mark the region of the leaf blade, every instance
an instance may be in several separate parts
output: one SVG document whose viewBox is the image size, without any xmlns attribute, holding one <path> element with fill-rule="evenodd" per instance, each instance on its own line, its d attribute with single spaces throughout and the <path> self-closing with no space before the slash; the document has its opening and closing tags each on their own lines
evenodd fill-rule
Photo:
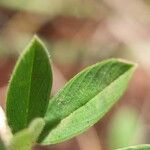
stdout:
<svg viewBox="0 0 150 150">
<path fill-rule="evenodd" d="M 34 37 L 30 44 L 27 47 L 24 52 L 20 57 L 14 70 L 12 77 L 10 81 L 7 97 L 6 108 L 6 112 L 8 120 L 8 123 L 12 129 L 12 132 L 15 133 L 22 129 L 26 128 L 32 119 L 38 117 L 43 117 L 47 108 L 49 96 L 50 94 L 52 83 L 52 73 L 47 50 L 42 43 L 37 37 Z"/>
<path fill-rule="evenodd" d="M 97 122 L 97 121 L 103 117 L 103 116 L 113 105 L 121 96 L 125 90 L 127 86 L 129 80 L 134 70 L 134 65 L 129 63 L 125 63 L 121 61 L 115 59 L 111 59 L 97 64 L 87 68 L 77 75 L 71 80 L 69 81 L 63 89 L 58 92 L 58 94 L 51 99 L 49 105 L 47 112 L 45 116 L 47 123 L 45 130 L 43 131 L 43 135 L 41 135 L 41 139 L 47 135 L 49 129 L 50 133 L 47 136 L 42 142 L 44 144 L 53 144 L 61 142 L 71 138 L 81 133 Z M 115 93 L 117 90 L 118 94 L 113 94 L 112 97 L 110 92 Z M 94 115 L 96 109 L 99 114 Z M 117 80 L 120 76 L 121 80 Z M 109 93 L 109 95 L 105 93 Z"/>
</svg>

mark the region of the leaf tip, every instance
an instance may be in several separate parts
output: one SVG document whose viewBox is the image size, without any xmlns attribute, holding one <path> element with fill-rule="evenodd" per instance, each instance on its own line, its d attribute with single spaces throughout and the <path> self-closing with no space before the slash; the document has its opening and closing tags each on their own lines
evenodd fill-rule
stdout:
<svg viewBox="0 0 150 150">
<path fill-rule="evenodd" d="M 41 47 L 45 47 L 43 43 L 40 38 L 36 35 L 34 35 L 31 41 L 32 44 L 37 44 L 43 46 Z"/>
<path fill-rule="evenodd" d="M 40 38 L 35 34 L 32 39 L 33 42 L 41 42 Z"/>
<path fill-rule="evenodd" d="M 135 68 L 136 69 L 138 65 L 139 64 L 125 59 L 120 58 L 116 59 L 120 62 L 125 63 Z"/>
<path fill-rule="evenodd" d="M 36 35 L 34 35 L 31 41 L 31 45 L 35 45 L 34 44 L 39 46 L 43 48 L 42 49 L 46 54 L 48 57 L 49 59 L 50 57 L 50 55 L 48 50 L 45 45 L 40 38 Z"/>
</svg>

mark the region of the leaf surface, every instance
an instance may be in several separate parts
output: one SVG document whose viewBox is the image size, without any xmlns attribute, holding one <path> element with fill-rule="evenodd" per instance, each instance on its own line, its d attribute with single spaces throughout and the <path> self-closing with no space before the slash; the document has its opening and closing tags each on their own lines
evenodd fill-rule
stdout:
<svg viewBox="0 0 150 150">
<path fill-rule="evenodd" d="M 83 132 L 93 125 L 105 115 L 109 110 L 117 101 L 122 95 L 127 87 L 130 78 L 135 68 L 133 64 L 125 62 L 115 59 L 110 59 L 112 60 L 107 60 L 103 62 L 99 63 L 87 68 L 78 74 L 66 84 L 64 88 L 59 91 L 50 101 L 45 117 L 46 122 L 46 126 L 41 136 L 39 141 L 42 141 L 43 144 L 52 144 L 59 143 L 66 140 L 71 138 Z"/>
<path fill-rule="evenodd" d="M 150 145 L 146 144 L 144 145 L 142 145 L 132 146 L 124 148 L 116 149 L 117 150 L 150 150 Z"/>
<path fill-rule="evenodd" d="M 30 44 L 27 47 L 23 53 L 20 57 L 14 70 L 12 77 L 10 81 L 7 97 L 6 110 L 8 122 L 11 128 L 13 133 L 15 133 L 27 127 L 31 120 L 37 117 L 43 117 L 46 111 L 49 99 L 52 83 L 52 73 L 48 54 L 46 49 L 40 40 L 36 37 L 34 37 Z"/>
</svg>

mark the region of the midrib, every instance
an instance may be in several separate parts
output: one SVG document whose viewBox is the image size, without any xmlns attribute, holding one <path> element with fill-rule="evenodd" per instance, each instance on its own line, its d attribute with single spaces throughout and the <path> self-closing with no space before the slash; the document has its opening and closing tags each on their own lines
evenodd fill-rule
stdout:
<svg viewBox="0 0 150 150">
<path fill-rule="evenodd" d="M 32 78 L 34 65 L 35 53 L 35 48 L 33 52 L 33 57 L 32 61 L 31 70 L 30 74 L 31 74 L 30 78 L 30 82 L 28 92 L 28 96 L 27 105 L 26 116 L 25 120 L 26 118 L 25 124 L 26 128 L 28 124 L 29 119 L 28 121 L 29 117 L 28 119 L 29 115 L 29 108 L 30 102 L 31 92 Z"/>
</svg>

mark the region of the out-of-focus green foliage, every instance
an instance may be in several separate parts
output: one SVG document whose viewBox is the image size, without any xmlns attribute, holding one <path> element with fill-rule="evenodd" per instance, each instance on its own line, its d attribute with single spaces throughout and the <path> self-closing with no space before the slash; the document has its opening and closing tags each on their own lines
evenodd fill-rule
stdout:
<svg viewBox="0 0 150 150">
<path fill-rule="evenodd" d="M 140 145 L 128 147 L 124 148 L 116 149 L 117 150 L 150 150 L 150 145 L 146 144 L 144 145 Z"/>
<path fill-rule="evenodd" d="M 6 150 L 5 146 L 1 138 L 0 139 L 0 150 Z"/>
<path fill-rule="evenodd" d="M 137 141 L 135 141 L 138 134 L 138 130 L 140 125 L 139 124 L 138 119 L 138 115 L 136 111 L 132 108 L 124 107 L 125 108 L 121 108 L 114 116 L 112 120 L 109 125 L 108 138 L 109 145 L 109 149 L 120 148 L 125 146 L 129 146 L 133 144 L 133 143 Z"/>
<path fill-rule="evenodd" d="M 90 16 L 94 14 L 97 9 L 96 2 L 89 1 L 75 0 L 44 0 L 44 2 L 40 0 L 33 0 L 29 1 L 23 0 L 0 0 L 0 5 L 3 6 L 10 8 L 21 10 L 26 10 L 28 11 L 47 14 L 51 16 L 59 15 L 59 14 L 63 15 L 67 15 L 84 16 Z"/>
</svg>

